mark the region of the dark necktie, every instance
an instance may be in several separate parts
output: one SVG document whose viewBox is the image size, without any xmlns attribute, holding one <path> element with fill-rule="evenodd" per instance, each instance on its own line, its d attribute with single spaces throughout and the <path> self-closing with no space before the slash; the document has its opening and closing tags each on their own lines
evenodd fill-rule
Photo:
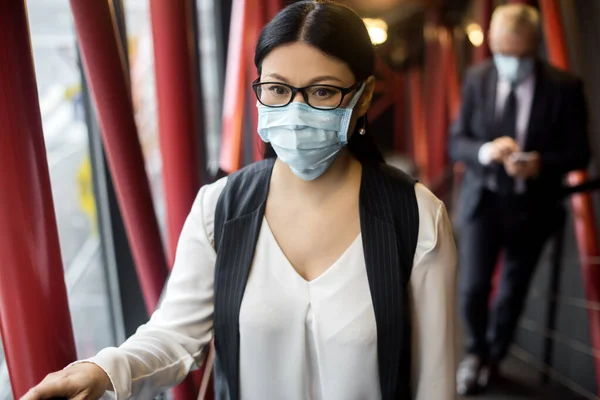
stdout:
<svg viewBox="0 0 600 400">
<path fill-rule="evenodd" d="M 517 101 L 515 93 L 515 86 L 513 85 L 507 98 L 504 107 L 502 117 L 500 123 L 500 136 L 507 136 L 514 139 L 516 135 L 517 105 Z M 497 169 L 496 178 L 498 193 L 505 194 L 510 194 L 514 193 L 515 183 L 514 179 L 507 174 L 503 164 L 499 164 Z"/>
</svg>

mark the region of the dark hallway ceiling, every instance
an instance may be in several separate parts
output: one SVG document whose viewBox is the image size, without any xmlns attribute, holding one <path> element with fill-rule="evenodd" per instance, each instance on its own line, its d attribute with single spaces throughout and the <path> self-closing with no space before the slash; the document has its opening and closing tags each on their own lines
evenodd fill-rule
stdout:
<svg viewBox="0 0 600 400">
<path fill-rule="evenodd" d="M 425 42 L 425 27 L 431 22 L 448 26 L 454 26 L 462 24 L 470 8 L 471 3 L 479 0 L 339 0 L 337 1 L 352 8 L 364 18 L 378 18 L 384 20 L 388 27 L 388 37 L 386 42 L 378 47 L 378 52 L 389 66 L 396 70 L 403 70 L 411 65 L 422 62 Z M 288 5 L 296 1 L 287 0 Z"/>
</svg>

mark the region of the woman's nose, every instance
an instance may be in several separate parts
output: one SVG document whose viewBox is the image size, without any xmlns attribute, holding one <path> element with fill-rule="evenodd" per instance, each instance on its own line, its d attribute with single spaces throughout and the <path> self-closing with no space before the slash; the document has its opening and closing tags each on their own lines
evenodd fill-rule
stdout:
<svg viewBox="0 0 600 400">
<path fill-rule="evenodd" d="M 306 102 L 304 97 L 302 93 L 299 91 L 298 91 L 292 100 L 292 102 L 297 102 L 304 103 Z"/>
</svg>

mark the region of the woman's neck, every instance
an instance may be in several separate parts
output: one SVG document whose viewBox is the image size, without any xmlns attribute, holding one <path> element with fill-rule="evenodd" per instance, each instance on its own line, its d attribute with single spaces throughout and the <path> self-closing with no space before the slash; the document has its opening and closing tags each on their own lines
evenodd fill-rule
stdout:
<svg viewBox="0 0 600 400">
<path fill-rule="evenodd" d="M 284 191 L 289 195 L 299 195 L 309 199 L 313 199 L 317 201 L 328 197 L 350 183 L 356 183 L 360 184 L 362 169 L 360 162 L 350 155 L 347 149 L 342 149 L 335 161 L 321 177 L 311 181 L 305 181 L 295 175 L 288 166 L 278 159 L 275 165 L 271 181 L 271 190 Z"/>
</svg>

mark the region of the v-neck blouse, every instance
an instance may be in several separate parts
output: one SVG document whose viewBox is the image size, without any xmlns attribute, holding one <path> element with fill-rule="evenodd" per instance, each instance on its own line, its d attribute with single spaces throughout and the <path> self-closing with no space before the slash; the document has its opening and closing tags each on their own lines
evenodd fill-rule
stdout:
<svg viewBox="0 0 600 400">
<path fill-rule="evenodd" d="M 360 234 L 341 256 L 318 277 L 309 282 L 300 276 L 282 252 L 267 223 L 263 221 L 256 248 L 255 258 L 246 288 L 240 311 L 240 390 L 242 399 L 278 399 L 301 400 L 348 399 L 380 399 L 375 318 L 366 271 Z"/>
<path fill-rule="evenodd" d="M 377 400 L 381 397 L 377 356 L 377 330 L 360 235 L 349 247 L 344 254 L 319 277 L 309 282 L 298 274 L 282 252 L 267 224 L 263 222 L 240 310 L 240 394 L 242 400 L 284 399 L 289 400 Z M 161 305 L 148 322 L 120 347 L 104 349 L 90 361 L 105 369 L 112 383 L 115 392 L 107 392 L 105 398 L 152 398 L 158 392 L 181 381 L 192 368 L 202 364 L 213 336 L 214 284 L 215 252 L 213 246 L 214 214 L 217 201 L 226 183 L 226 178 L 201 189 L 183 229 L 178 246 L 175 264 Z M 455 400 L 455 300 L 456 254 L 451 225 L 443 203 L 420 183 L 415 188 L 419 212 L 419 235 L 409 287 L 411 305 L 412 353 L 413 400 Z"/>
</svg>

